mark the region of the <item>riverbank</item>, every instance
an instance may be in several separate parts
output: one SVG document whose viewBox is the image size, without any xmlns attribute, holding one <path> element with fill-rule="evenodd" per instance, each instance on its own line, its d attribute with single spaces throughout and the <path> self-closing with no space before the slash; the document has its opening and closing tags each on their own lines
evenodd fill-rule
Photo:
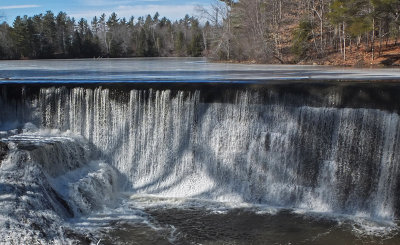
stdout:
<svg viewBox="0 0 400 245">
<path fill-rule="evenodd" d="M 375 43 L 374 54 L 372 52 L 370 46 L 366 48 L 365 46 L 361 45 L 358 48 L 354 45 L 346 48 L 346 57 L 342 52 L 334 50 L 326 50 L 326 54 L 321 58 L 315 58 L 319 55 L 311 53 L 307 55 L 307 57 L 299 61 L 295 61 L 295 57 L 289 53 L 283 55 L 286 59 L 273 59 L 276 61 L 269 64 L 300 65 L 314 65 L 337 66 L 360 68 L 373 68 L 396 67 L 400 67 L 400 43 L 394 40 L 390 40 L 381 44 L 378 42 Z M 256 60 L 211 60 L 211 62 L 216 63 L 243 64 L 267 64 Z M 281 49 L 290 49 L 290 47 L 281 47 Z"/>
<path fill-rule="evenodd" d="M 393 40 L 384 42 L 380 48 L 379 42 L 376 42 L 374 56 L 371 51 L 371 47 L 366 48 L 361 45 L 358 47 L 346 47 L 346 58 L 344 59 L 343 53 L 332 50 L 327 50 L 326 55 L 321 58 L 312 58 L 318 56 L 315 54 L 309 54 L 308 57 L 296 62 L 294 56 L 289 53 L 284 55 L 286 59 L 274 59 L 274 62 L 266 63 L 260 62 L 256 60 L 219 60 L 204 56 L 203 58 L 207 59 L 208 62 L 219 64 L 246 64 L 250 65 L 255 64 L 262 64 L 266 65 L 270 64 L 291 65 L 314 65 L 347 67 L 362 68 L 373 68 L 396 67 L 400 67 L 400 43 Z M 164 58 L 171 59 L 186 58 L 190 59 L 195 57 L 134 57 L 112 58 L 98 58 L 94 57 L 92 60 L 124 59 L 160 59 Z M 37 59 L 25 58 L 20 60 L 30 61 L 41 60 L 48 60 L 50 59 Z M 68 59 L 62 58 L 56 58 L 51 60 L 80 60 L 75 58 Z M 291 47 L 282 48 L 287 50 Z M 84 60 L 90 60 L 90 58 L 85 58 Z"/>
</svg>

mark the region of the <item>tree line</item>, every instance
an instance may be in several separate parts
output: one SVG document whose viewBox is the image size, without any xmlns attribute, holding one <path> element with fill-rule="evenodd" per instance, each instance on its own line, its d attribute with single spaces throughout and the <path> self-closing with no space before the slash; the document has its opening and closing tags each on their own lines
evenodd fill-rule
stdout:
<svg viewBox="0 0 400 245">
<path fill-rule="evenodd" d="M 160 17 L 158 13 L 153 16 L 120 18 L 114 13 L 109 16 L 103 15 L 93 18 L 89 23 L 86 19 L 75 20 L 62 11 L 57 16 L 49 11 L 41 15 L 17 17 L 11 26 L 4 22 L 0 27 L 0 58 L 5 59 L 36 58 L 134 57 L 193 56 L 205 56 L 218 60 L 243 61 L 253 61 L 261 63 L 295 63 L 322 59 L 332 54 L 339 54 L 343 61 L 347 60 L 349 52 L 356 52 L 362 56 L 367 53 L 372 60 L 382 55 L 383 48 L 389 45 L 397 45 L 400 32 L 400 0 L 216 0 L 207 8 L 198 7 L 196 17 L 186 15 L 183 19 L 174 21 Z"/>
<path fill-rule="evenodd" d="M 172 21 L 164 17 L 160 17 L 158 13 L 153 16 L 148 15 L 144 17 L 134 18 L 119 18 L 115 12 L 109 16 L 103 15 L 94 18 L 89 22 L 85 19 L 75 20 L 62 11 L 56 15 L 48 10 L 45 14 L 41 14 L 31 17 L 25 16 L 16 18 L 11 26 L 4 22 L 0 25 L 0 59 L 16 59 L 65 58 L 126 57 L 186 56 L 201 56 L 204 49 L 204 43 L 202 32 L 203 28 L 197 18 L 186 15 L 183 19 Z"/>
</svg>

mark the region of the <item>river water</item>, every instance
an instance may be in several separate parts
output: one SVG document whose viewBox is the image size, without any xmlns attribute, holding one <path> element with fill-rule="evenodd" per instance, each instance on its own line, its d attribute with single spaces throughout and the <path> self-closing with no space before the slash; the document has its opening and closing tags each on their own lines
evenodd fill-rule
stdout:
<svg viewBox="0 0 400 245">
<path fill-rule="evenodd" d="M 400 213 L 400 102 L 397 97 L 400 92 L 400 71 L 393 69 L 361 70 L 313 66 L 280 66 L 217 64 L 208 63 L 203 59 L 170 59 L 141 59 L 46 61 L 14 61 L 0 62 L 0 232 L 4 235 L 0 243 L 173 244 L 398 244 L 400 240 L 397 221 Z"/>
</svg>

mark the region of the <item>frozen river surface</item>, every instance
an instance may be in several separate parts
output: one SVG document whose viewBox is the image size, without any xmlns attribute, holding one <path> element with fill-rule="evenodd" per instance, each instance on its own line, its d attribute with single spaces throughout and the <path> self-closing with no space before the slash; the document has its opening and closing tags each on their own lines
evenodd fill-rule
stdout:
<svg viewBox="0 0 400 245">
<path fill-rule="evenodd" d="M 396 68 L 378 69 L 360 69 L 320 66 L 278 65 L 255 65 L 210 63 L 202 58 L 139 58 L 137 59 L 106 59 L 56 60 L 0 61 L 0 83 L 15 81 L 25 81 L 29 82 L 46 81 L 65 81 L 69 82 L 98 81 L 118 82 L 123 81 L 135 81 L 142 82 L 161 81 L 210 82 L 259 82 L 313 80 L 313 81 L 328 80 L 396 80 L 400 79 L 400 69 Z"/>
</svg>

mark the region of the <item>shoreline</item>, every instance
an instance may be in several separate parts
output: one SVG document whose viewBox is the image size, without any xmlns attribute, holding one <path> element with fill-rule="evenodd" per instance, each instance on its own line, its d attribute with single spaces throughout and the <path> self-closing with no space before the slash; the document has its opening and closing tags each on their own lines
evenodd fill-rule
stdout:
<svg viewBox="0 0 400 245">
<path fill-rule="evenodd" d="M 395 63 L 390 65 L 376 62 L 372 63 L 362 62 L 359 61 L 354 63 L 347 62 L 343 63 L 318 60 L 294 63 L 290 62 L 284 63 L 269 63 L 259 62 L 255 60 L 245 60 L 241 61 L 235 60 L 218 60 L 209 58 L 204 56 L 202 57 L 189 57 L 169 56 L 167 57 L 127 57 L 109 58 L 111 57 L 103 58 L 63 58 L 41 59 L 0 59 L 0 62 L 15 61 L 61 61 L 86 60 L 90 61 L 113 60 L 123 60 L 134 59 L 138 60 L 143 59 L 143 60 L 150 59 L 188 59 L 192 58 L 205 59 L 208 63 L 223 64 L 229 64 L 252 65 L 277 65 L 288 66 L 292 65 L 309 66 L 336 67 L 341 68 L 352 68 L 369 69 L 400 68 L 400 64 Z"/>
</svg>

